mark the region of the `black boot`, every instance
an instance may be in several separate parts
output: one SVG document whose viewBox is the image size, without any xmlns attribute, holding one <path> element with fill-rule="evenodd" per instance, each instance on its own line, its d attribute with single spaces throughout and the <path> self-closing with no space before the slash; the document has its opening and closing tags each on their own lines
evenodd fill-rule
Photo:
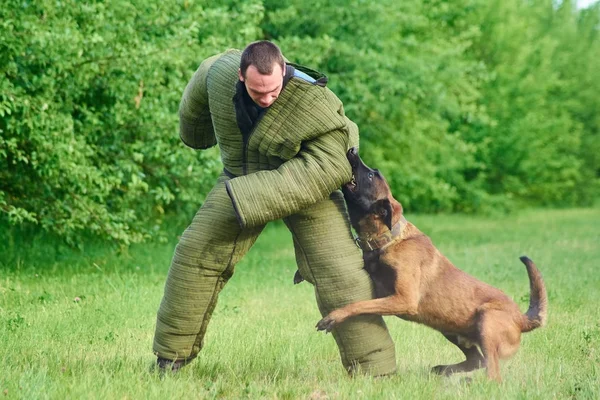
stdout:
<svg viewBox="0 0 600 400">
<path fill-rule="evenodd" d="M 187 364 L 185 360 L 175 360 L 175 361 L 159 357 L 158 356 L 156 363 L 158 369 L 160 374 L 162 375 L 167 372 L 176 373 L 180 369 Z"/>
</svg>

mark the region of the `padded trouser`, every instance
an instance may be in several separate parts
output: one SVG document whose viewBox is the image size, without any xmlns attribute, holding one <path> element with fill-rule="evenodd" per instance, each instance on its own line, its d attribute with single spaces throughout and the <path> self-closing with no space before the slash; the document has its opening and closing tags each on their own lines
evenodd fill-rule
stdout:
<svg viewBox="0 0 600 400">
<path fill-rule="evenodd" d="M 236 263 L 241 259 L 254 243 L 263 228 L 241 229 L 223 183 L 229 178 L 221 176 L 192 222 L 183 234 L 176 248 L 165 287 L 164 296 L 159 309 L 153 349 L 158 356 L 173 360 L 189 360 L 195 358 L 202 347 L 204 335 L 219 293 L 232 274 Z M 371 281 L 364 270 L 360 252 L 353 242 L 346 213 L 343 197 L 340 192 L 335 192 L 329 198 L 284 220 L 293 235 L 298 267 L 303 277 L 314 285 L 319 308 L 323 316 L 334 309 L 356 301 L 372 298 Z M 360 371 L 375 375 L 394 373 L 396 366 L 394 346 L 382 318 L 378 316 L 359 316 L 348 320 L 333 331 L 344 367 L 351 372 Z M 307 321 L 311 326 L 317 321 Z"/>
</svg>

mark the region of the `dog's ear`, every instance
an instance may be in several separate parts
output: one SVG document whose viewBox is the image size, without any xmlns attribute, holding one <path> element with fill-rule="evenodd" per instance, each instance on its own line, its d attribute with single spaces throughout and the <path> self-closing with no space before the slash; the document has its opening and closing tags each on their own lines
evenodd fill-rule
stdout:
<svg viewBox="0 0 600 400">
<path fill-rule="evenodd" d="M 376 205 L 375 210 L 380 215 L 388 229 L 392 230 L 392 206 L 388 198 L 377 201 L 375 205 Z"/>
</svg>

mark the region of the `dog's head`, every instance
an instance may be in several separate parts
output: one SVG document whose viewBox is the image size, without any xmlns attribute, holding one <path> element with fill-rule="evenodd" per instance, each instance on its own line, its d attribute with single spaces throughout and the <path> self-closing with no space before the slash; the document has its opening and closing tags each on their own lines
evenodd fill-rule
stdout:
<svg viewBox="0 0 600 400">
<path fill-rule="evenodd" d="M 342 189 L 347 205 L 353 227 L 359 231 L 367 218 L 371 229 L 378 229 L 378 225 L 382 224 L 391 230 L 393 223 L 394 213 L 402 213 L 402 209 L 399 203 L 393 198 L 388 184 L 379 170 L 368 167 L 362 160 L 358 154 L 356 148 L 351 148 L 347 153 L 347 157 L 352 169 L 352 180 L 343 186 Z"/>
</svg>

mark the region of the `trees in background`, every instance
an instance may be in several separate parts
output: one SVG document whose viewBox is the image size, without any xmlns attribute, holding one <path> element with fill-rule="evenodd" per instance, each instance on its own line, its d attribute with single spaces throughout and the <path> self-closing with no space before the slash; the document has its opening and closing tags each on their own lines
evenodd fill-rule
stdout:
<svg viewBox="0 0 600 400">
<path fill-rule="evenodd" d="M 480 18 L 481 35 L 473 47 L 473 54 L 484 63 L 493 76 L 484 86 L 482 101 L 494 123 L 475 133 L 475 140 L 488 142 L 481 154 L 481 161 L 486 167 L 486 191 L 530 204 L 563 206 L 590 204 L 598 191 L 599 164 L 590 159 L 598 154 L 598 128 L 583 116 L 582 110 L 598 110 L 598 94 L 594 103 L 586 92 L 592 89 L 596 94 L 600 88 L 600 70 L 598 66 L 600 47 L 598 40 L 599 8 L 578 14 L 572 2 L 567 0 L 557 7 L 546 1 L 494 0 L 488 2 Z"/>
<path fill-rule="evenodd" d="M 182 146 L 179 139 L 177 110 L 182 91 L 201 59 L 231 46 L 240 46 L 261 36 L 258 24 L 262 18 L 262 7 L 242 5 L 238 13 L 219 8 L 207 9 L 195 2 L 167 1 L 132 1 L 84 2 L 70 0 L 58 2 L 47 0 L 31 2 L 7 0 L 0 10 L 0 133 L 0 217 L 16 224 L 33 223 L 76 243 L 80 234 L 86 231 L 110 239 L 126 243 L 140 241 L 159 231 L 165 212 L 170 209 L 193 214 L 219 170 L 216 152 L 195 152 Z"/>
<path fill-rule="evenodd" d="M 589 205 L 598 194 L 600 174 L 600 6 L 578 11 L 570 0 L 555 5 L 549 0 L 421 0 L 406 2 L 265 0 L 261 1 L 120 1 L 86 3 L 73 1 L 8 1 L 0 15 L 0 219 L 18 224 L 35 224 L 75 242 L 83 231 L 122 242 L 140 241 L 159 231 L 164 214 L 170 211 L 192 216 L 220 169 L 217 150 L 195 152 L 182 146 L 178 137 L 177 107 L 183 89 L 199 62 L 206 56 L 259 39 L 271 39 L 280 45 L 289 59 L 319 69 L 330 77 L 329 85 L 345 103 L 346 112 L 361 128 L 361 155 L 388 178 L 396 195 L 409 210 L 428 212 L 451 211 L 478 212 L 527 205 Z"/>
<path fill-rule="evenodd" d="M 599 6 L 578 12 L 571 1 L 563 1 L 559 7 L 546 0 L 423 0 L 409 3 L 384 0 L 378 2 L 356 1 L 329 1 L 329 6 L 316 10 L 314 5 L 294 0 L 266 2 L 268 10 L 263 30 L 299 59 L 314 63 L 330 74 L 332 87 L 346 103 L 348 113 L 361 127 L 361 151 L 367 160 L 384 171 L 394 192 L 409 209 L 419 211 L 486 211 L 493 208 L 507 209 L 528 204 L 561 206 L 590 204 L 597 195 L 600 167 L 597 124 L 600 81 Z"/>
</svg>

